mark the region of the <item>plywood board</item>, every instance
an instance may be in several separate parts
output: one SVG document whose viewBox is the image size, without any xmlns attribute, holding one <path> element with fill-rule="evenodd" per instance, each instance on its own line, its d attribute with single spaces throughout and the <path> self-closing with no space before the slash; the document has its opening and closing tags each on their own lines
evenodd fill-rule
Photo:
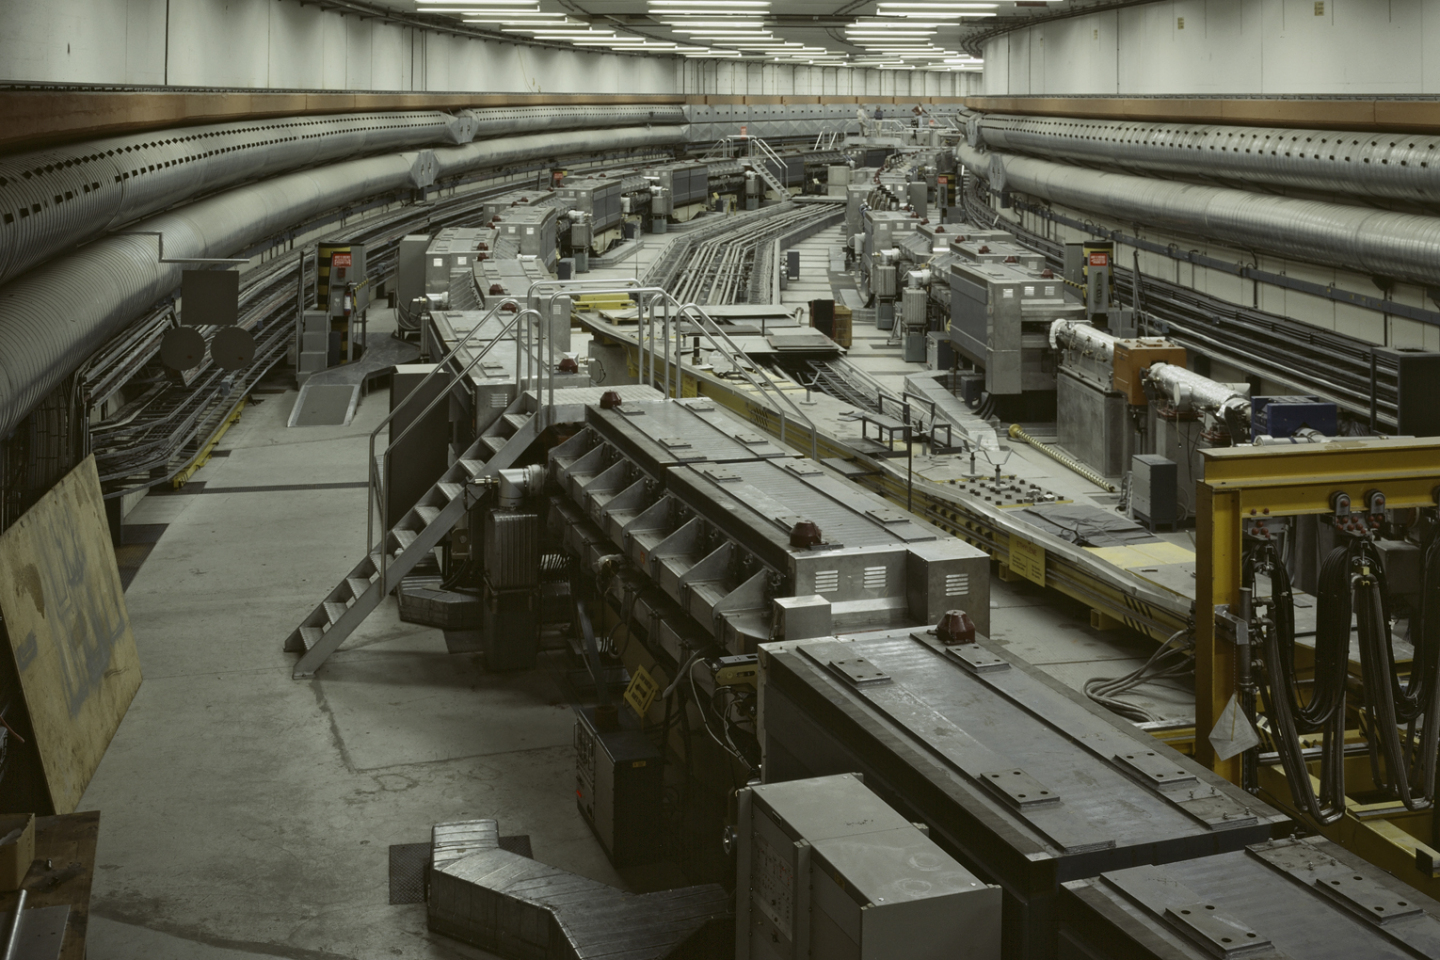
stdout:
<svg viewBox="0 0 1440 960">
<path fill-rule="evenodd" d="M 94 457 L 85 460 L 0 536 L 0 607 L 55 813 L 72 813 L 141 683 L 140 665 L 106 521 Z"/>
</svg>

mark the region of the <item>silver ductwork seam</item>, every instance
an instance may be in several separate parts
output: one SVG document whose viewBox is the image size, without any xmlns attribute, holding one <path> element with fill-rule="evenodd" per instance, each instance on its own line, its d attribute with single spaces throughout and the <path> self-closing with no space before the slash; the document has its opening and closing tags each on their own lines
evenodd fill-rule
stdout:
<svg viewBox="0 0 1440 960">
<path fill-rule="evenodd" d="M 1440 198 L 1440 137 L 1397 134 L 1002 115 L 990 114 L 968 120 L 971 145 L 1012 153 L 1093 163 L 1143 173 L 1226 178 L 1278 188 L 1392 200 L 1434 202 Z"/>
<path fill-rule="evenodd" d="M 1085 211 L 1112 221 L 1142 224 L 1305 262 L 1323 264 L 1358 272 L 1440 286 L 1440 218 L 1391 212 L 1327 202 L 1262 195 L 1241 190 L 1175 182 L 1126 174 L 1101 172 L 1043 160 L 984 151 L 962 144 L 957 149 L 957 157 L 973 173 L 993 183 L 1003 177 L 1003 188 Z"/>
<path fill-rule="evenodd" d="M 656 127 L 534 135 L 342 162 L 241 187 L 134 224 L 130 229 L 164 233 L 166 258 L 213 258 L 231 256 L 310 218 L 345 204 L 416 186 L 416 178 L 442 177 L 529 160 L 671 145 L 685 141 L 684 127 Z M 156 237 L 116 235 L 92 243 L 70 255 L 52 260 L 0 288 L 0 439 L 4 439 L 25 416 L 77 366 L 140 313 L 179 287 L 181 265 L 159 263 Z"/>
<path fill-rule="evenodd" d="M 65 250 L 97 238 L 139 218 L 221 189 L 341 160 L 421 147 L 468 143 L 476 138 L 641 125 L 684 125 L 684 110 L 677 106 L 623 105 L 615 106 L 490 108 L 464 111 L 459 117 L 433 111 L 367 113 L 292 117 L 194 126 L 114 137 L 0 157 L 0 283 Z"/>
</svg>

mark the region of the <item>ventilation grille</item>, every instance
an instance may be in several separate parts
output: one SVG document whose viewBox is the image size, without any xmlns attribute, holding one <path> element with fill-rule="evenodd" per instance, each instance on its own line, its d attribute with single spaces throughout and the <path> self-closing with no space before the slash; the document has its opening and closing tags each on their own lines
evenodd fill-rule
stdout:
<svg viewBox="0 0 1440 960">
<path fill-rule="evenodd" d="M 825 570 L 816 572 L 815 579 L 815 591 L 819 594 L 836 592 L 839 588 L 839 570 Z"/>
<path fill-rule="evenodd" d="M 882 566 L 872 566 L 864 568 L 863 587 L 868 590 L 884 590 L 886 586 L 886 568 Z"/>
<path fill-rule="evenodd" d="M 508 397 L 502 393 L 493 393 L 490 398 L 490 406 L 493 408 L 505 408 L 508 404 Z"/>
<path fill-rule="evenodd" d="M 945 576 L 945 596 L 950 597 L 966 595 L 969 591 L 969 573 L 952 573 Z"/>
</svg>

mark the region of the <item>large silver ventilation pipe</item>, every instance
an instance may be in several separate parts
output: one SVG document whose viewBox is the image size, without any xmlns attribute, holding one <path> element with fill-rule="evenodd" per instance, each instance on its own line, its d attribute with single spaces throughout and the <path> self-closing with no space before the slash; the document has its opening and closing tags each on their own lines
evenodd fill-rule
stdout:
<svg viewBox="0 0 1440 960">
<path fill-rule="evenodd" d="M 352 202 L 410 188 L 434 178 L 525 161 L 670 145 L 685 141 L 684 127 L 655 127 L 535 135 L 343 162 L 242 187 L 135 223 L 132 230 L 163 232 L 167 258 L 214 258 L 232 256 L 313 217 Z M 0 288 L 0 439 L 4 438 L 36 405 L 85 359 L 144 310 L 179 287 L 181 266 L 158 263 L 156 237 L 117 235 L 93 242 L 72 254 L 49 261 Z"/>
<path fill-rule="evenodd" d="M 685 124 L 684 110 L 678 106 L 622 105 L 615 106 L 494 108 L 468 111 L 457 117 L 434 111 L 399 111 L 281 118 L 203 125 L 114 137 L 0 157 L 0 283 L 61 252 L 103 235 L 137 219 L 226 187 L 349 158 L 438 145 L 468 143 L 477 136 L 492 137 L 592 128 Z"/>
<path fill-rule="evenodd" d="M 1091 170 L 1048 161 L 979 150 L 962 143 L 956 155 L 972 172 L 989 181 L 993 189 L 1015 191 L 1082 210 L 1113 221 L 1138 223 L 1308 262 L 1325 264 L 1362 273 L 1401 278 L 1431 285 L 1440 284 L 1440 218 L 1388 212 L 1334 203 L 1263 195 L 1239 190 Z"/>
<path fill-rule="evenodd" d="M 1146 382 L 1165 395 L 1176 409 L 1183 411 L 1201 411 L 1215 414 L 1228 424 L 1231 417 L 1238 415 L 1241 422 L 1248 426 L 1251 410 L 1250 398 L 1230 385 L 1215 381 L 1174 364 L 1159 362 L 1149 367 L 1145 374 Z M 1237 443 L 1243 438 L 1236 438 Z"/>
<path fill-rule="evenodd" d="M 1138 172 L 1232 179 L 1272 187 L 1379 199 L 1434 202 L 1440 198 L 1440 137 L 1405 134 L 1372 133 L 986 114 L 970 125 L 972 147 L 983 145 L 1000 151 L 1094 163 Z"/>
</svg>

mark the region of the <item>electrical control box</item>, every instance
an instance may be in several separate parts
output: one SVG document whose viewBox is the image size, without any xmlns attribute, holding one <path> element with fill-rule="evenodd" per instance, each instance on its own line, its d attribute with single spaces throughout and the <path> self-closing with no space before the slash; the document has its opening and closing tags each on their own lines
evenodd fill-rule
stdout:
<svg viewBox="0 0 1440 960">
<path fill-rule="evenodd" d="M 1308 428 L 1327 436 L 1335 436 L 1338 431 L 1338 408 L 1336 404 L 1314 396 L 1253 397 L 1251 409 L 1251 439 L 1261 436 L 1280 437 L 1292 437 L 1302 429 Z"/>
<path fill-rule="evenodd" d="M 858 773 L 754 786 L 739 792 L 737 884 L 737 959 L 744 960 L 940 960 L 962 956 L 969 960 L 999 960 L 1001 936 L 1001 889 L 983 883 L 864 785 Z"/>
<path fill-rule="evenodd" d="M 597 723 L 596 706 L 581 707 L 574 729 L 577 807 L 615 866 L 620 867 L 654 862 L 661 855 L 659 826 L 662 822 L 663 756 L 639 728 L 639 722 L 627 708 L 621 708 L 613 721 Z"/>
<path fill-rule="evenodd" d="M 1132 457 L 1130 502 L 1133 516 L 1152 530 L 1161 525 L 1173 525 L 1179 521 L 1178 508 L 1178 468 L 1175 462 L 1163 456 L 1152 454 L 1143 454 Z"/>
</svg>

